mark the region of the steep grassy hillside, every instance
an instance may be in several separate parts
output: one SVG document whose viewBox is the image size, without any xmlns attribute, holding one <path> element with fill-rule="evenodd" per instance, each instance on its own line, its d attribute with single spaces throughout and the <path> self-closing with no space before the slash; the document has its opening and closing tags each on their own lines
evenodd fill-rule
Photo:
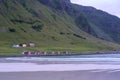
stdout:
<svg viewBox="0 0 120 80">
<path fill-rule="evenodd" d="M 82 13 L 73 15 L 73 12 L 69 12 L 69 10 L 76 11 L 76 9 L 71 7 L 71 3 L 67 0 L 66 1 L 62 0 L 60 2 L 57 0 L 10 0 L 0 0 L 0 47 L 0 52 L 20 52 L 24 50 L 35 50 L 54 51 L 73 51 L 77 52 L 88 51 L 110 50 L 119 50 L 120 48 L 120 46 L 117 44 L 113 43 L 103 40 L 97 38 L 88 33 L 85 33 L 89 30 L 89 32 L 93 34 L 95 33 L 94 30 L 88 28 L 90 27 L 88 26 L 94 25 L 93 23 L 89 24 L 89 23 L 87 20 L 87 19 Z M 36 46 L 35 48 L 12 48 L 13 43 L 14 44 L 25 43 L 30 43 L 28 42 L 33 42 L 37 45 Z M 45 1 L 50 1 L 49 3 L 43 2 Z M 77 15 L 76 16 L 76 17 L 73 16 Z M 85 26 L 86 28 L 86 29 L 84 28 Z"/>
<path fill-rule="evenodd" d="M 117 17 L 109 14 L 103 11 L 95 9 L 96 8 L 90 7 L 82 6 L 74 4 L 72 4 L 71 5 L 70 0 L 65 0 L 67 1 L 61 0 L 46 0 L 48 1 L 44 0 L 46 1 L 39 0 L 42 4 L 46 5 L 56 11 L 60 12 L 64 12 L 64 11 L 73 18 L 77 26 L 84 31 L 94 36 L 102 39 L 105 40 L 117 43 L 120 43 L 120 35 L 119 37 L 120 31 L 119 33 L 120 27 L 119 28 L 120 23 L 120 19 Z"/>
<path fill-rule="evenodd" d="M 82 12 L 87 19 L 90 25 L 91 25 L 90 28 L 96 33 L 94 34 L 89 31 L 85 31 L 93 35 L 95 35 L 95 36 L 100 38 L 106 40 L 117 43 L 120 43 L 120 31 L 119 33 L 120 27 L 120 18 L 117 17 L 113 15 L 108 14 L 108 13 L 101 10 L 98 10 L 92 7 L 81 6 L 79 5 L 74 4 L 73 6 L 80 12 Z M 84 29 L 86 29 L 85 26 Z"/>
</svg>

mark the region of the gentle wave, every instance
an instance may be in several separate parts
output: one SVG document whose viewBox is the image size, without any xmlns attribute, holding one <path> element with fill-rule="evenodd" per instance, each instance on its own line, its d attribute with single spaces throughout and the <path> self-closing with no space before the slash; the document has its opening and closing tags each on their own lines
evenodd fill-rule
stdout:
<svg viewBox="0 0 120 80">
<path fill-rule="evenodd" d="M 19 57 L 21 58 L 4 58 L 7 60 L 12 60 L 25 61 L 97 61 L 108 62 L 112 61 L 113 62 L 120 62 L 120 58 L 107 58 L 109 57 L 105 58 L 45 58 L 31 57 L 21 57 L 23 58 Z"/>
</svg>

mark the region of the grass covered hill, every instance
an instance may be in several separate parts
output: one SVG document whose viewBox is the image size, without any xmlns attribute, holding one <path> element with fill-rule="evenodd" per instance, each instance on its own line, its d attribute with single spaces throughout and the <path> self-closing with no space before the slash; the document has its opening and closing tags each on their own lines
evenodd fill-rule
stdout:
<svg viewBox="0 0 120 80">
<path fill-rule="evenodd" d="M 0 0 L 0 48 L 0 52 L 20 52 L 24 50 L 34 50 L 55 51 L 74 51 L 78 52 L 85 51 L 89 51 L 110 50 L 119 50 L 120 46 L 115 43 L 119 43 L 119 38 L 118 31 L 119 27 L 120 19 L 114 16 L 108 14 L 104 12 L 94 9 L 88 8 L 90 7 L 85 7 L 73 4 L 68 0 Z M 20 48 L 16 49 L 12 48 L 13 43 L 14 44 L 25 43 L 30 43 L 28 42 L 33 42 L 36 44 L 36 48 Z M 106 17 L 102 17 L 104 16 L 108 16 L 108 20 L 110 17 L 111 21 L 105 22 Z M 112 27 L 116 27 L 115 29 Z M 90 15 L 88 14 L 91 13 Z M 103 16 L 101 15 L 104 14 Z"/>
</svg>

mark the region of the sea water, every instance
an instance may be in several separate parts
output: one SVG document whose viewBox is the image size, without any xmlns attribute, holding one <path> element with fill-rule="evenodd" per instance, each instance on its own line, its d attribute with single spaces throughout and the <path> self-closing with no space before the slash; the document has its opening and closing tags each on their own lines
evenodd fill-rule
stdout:
<svg viewBox="0 0 120 80">
<path fill-rule="evenodd" d="M 93 55 L 80 55 L 66 56 L 48 56 L 34 57 L 16 57 L 4 58 L 7 60 L 14 60 L 29 61 L 100 61 L 109 62 L 107 61 L 116 62 L 120 62 L 120 54 L 97 54 Z"/>
</svg>

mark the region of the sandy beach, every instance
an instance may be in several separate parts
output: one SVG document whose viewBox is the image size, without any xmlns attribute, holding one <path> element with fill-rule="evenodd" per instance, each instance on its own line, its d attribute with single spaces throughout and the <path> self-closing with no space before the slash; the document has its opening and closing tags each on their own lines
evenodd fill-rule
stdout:
<svg viewBox="0 0 120 80">
<path fill-rule="evenodd" d="M 0 80 L 120 80 L 120 65 L 107 65 L 85 64 L 50 64 L 44 65 L 38 64 L 34 63 L 36 64 L 30 63 L 0 63 Z"/>
<path fill-rule="evenodd" d="M 4 59 L 0 59 L 0 80 L 120 80 L 120 63 L 110 62 L 91 62 L 85 61 L 87 62 L 77 61 L 72 61 L 74 62 L 68 61 L 35 61 L 37 60 L 33 61 L 23 60 L 24 61 L 18 60 Z"/>
</svg>

